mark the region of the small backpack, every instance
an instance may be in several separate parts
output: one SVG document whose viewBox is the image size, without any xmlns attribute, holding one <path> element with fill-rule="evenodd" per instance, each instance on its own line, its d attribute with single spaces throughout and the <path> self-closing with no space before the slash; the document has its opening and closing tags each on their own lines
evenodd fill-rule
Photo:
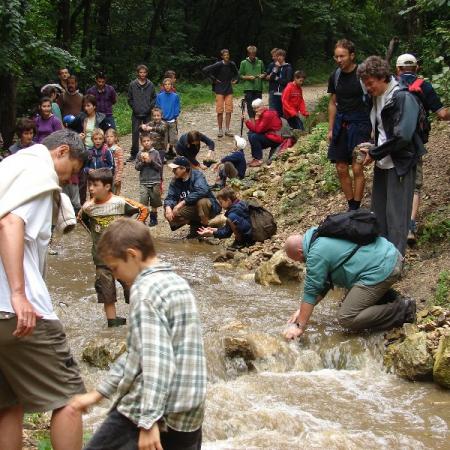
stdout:
<svg viewBox="0 0 450 450">
<path fill-rule="evenodd" d="M 374 213 L 364 208 L 359 209 L 346 212 L 329 215 L 318 227 L 314 233 L 310 242 L 310 246 L 319 236 L 328 237 L 347 240 L 355 243 L 360 246 L 372 243 L 379 235 L 379 225 Z"/>
<path fill-rule="evenodd" d="M 402 89 L 406 90 L 415 96 L 418 101 L 419 105 L 419 112 L 416 130 L 422 142 L 425 144 L 428 142 L 429 136 L 431 130 L 431 126 L 425 106 L 424 97 L 422 86 L 425 80 L 422 78 L 416 78 L 411 84 L 407 84 L 402 80 L 400 80 L 400 85 Z"/>
<path fill-rule="evenodd" d="M 114 156 L 112 151 L 108 149 L 106 145 L 103 145 L 101 151 L 101 161 L 105 164 L 108 162 L 107 159 L 106 155 L 108 151 L 111 153 L 112 162 L 112 166 L 111 170 L 113 175 L 115 174 L 115 163 Z M 93 149 L 90 153 L 89 158 L 89 159 L 91 162 L 94 158 L 94 151 Z"/>
<path fill-rule="evenodd" d="M 268 210 L 261 206 L 257 202 L 251 201 L 247 203 L 252 229 L 252 239 L 255 241 L 262 242 L 270 238 L 275 234 L 277 230 L 277 226 L 273 216 Z"/>
</svg>

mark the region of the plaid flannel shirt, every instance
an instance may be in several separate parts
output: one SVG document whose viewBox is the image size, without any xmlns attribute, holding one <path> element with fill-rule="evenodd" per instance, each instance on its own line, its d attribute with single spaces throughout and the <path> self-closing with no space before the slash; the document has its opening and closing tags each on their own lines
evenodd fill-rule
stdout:
<svg viewBox="0 0 450 450">
<path fill-rule="evenodd" d="M 113 405 L 122 414 L 135 423 L 140 428 L 148 429 L 161 418 L 173 429 L 178 431 L 189 432 L 199 429 L 203 420 L 207 377 L 200 322 L 193 294 L 187 282 L 173 271 L 170 265 L 159 262 L 140 273 L 133 284 L 131 291 L 131 307 L 127 339 L 127 350 L 114 364 L 105 380 L 97 388 L 98 392 L 108 398 L 117 392 L 118 396 Z"/>
</svg>

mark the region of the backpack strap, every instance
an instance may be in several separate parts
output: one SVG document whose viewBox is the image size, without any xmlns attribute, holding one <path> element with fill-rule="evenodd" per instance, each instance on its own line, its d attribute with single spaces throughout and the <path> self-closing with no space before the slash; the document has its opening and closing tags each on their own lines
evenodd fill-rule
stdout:
<svg viewBox="0 0 450 450">
<path fill-rule="evenodd" d="M 415 92 L 423 95 L 422 86 L 425 80 L 422 78 L 416 78 L 416 80 L 408 86 L 408 90 L 411 92 Z"/>
<path fill-rule="evenodd" d="M 340 76 L 342 72 L 342 71 L 339 67 L 335 70 L 334 75 L 334 77 L 333 77 L 335 92 L 337 89 L 337 87 Z"/>
</svg>

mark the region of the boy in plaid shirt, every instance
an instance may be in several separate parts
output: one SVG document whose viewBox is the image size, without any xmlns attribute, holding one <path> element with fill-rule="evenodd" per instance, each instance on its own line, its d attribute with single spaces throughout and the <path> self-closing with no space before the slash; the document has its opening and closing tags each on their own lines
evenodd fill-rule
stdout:
<svg viewBox="0 0 450 450">
<path fill-rule="evenodd" d="M 207 375 L 200 322 L 193 293 L 186 281 L 175 273 L 171 267 L 157 258 L 149 230 L 144 224 L 125 218 L 119 218 L 103 232 L 97 250 L 116 278 L 131 286 L 131 307 L 127 340 L 127 351 L 116 361 L 105 380 L 99 384 L 96 390 L 87 394 L 75 396 L 69 404 L 77 410 L 83 411 L 88 407 L 116 393 L 117 397 L 106 419 L 88 443 L 84 450 L 150 449 L 155 450 L 199 450 L 201 446 L 201 429 L 203 418 Z"/>
</svg>

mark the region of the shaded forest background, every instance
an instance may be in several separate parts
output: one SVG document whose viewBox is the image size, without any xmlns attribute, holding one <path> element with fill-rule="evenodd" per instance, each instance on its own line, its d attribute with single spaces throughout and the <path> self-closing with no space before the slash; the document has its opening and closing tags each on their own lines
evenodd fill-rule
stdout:
<svg viewBox="0 0 450 450">
<path fill-rule="evenodd" d="M 216 60 L 220 49 L 229 48 L 236 63 L 244 58 L 246 45 L 253 44 L 258 47 L 258 55 L 268 64 L 272 47 L 286 48 L 291 64 L 325 81 L 333 65 L 332 54 L 335 40 L 345 37 L 353 40 L 357 46 L 359 59 L 372 54 L 384 54 L 392 36 L 398 36 L 400 41 L 397 53 L 410 52 L 420 57 L 423 75 L 431 77 L 443 96 L 449 98 L 450 30 L 450 0 L 231 0 L 7 0 L 0 5 L 0 129 L 7 143 L 12 137 L 16 116 L 26 113 L 36 103 L 41 85 L 57 79 L 56 73 L 59 66 L 66 66 L 79 77 L 81 90 L 93 84 L 93 75 L 99 70 L 105 71 L 115 88 L 122 92 L 133 77 L 136 64 L 145 62 L 150 68 L 149 79 L 158 82 L 166 69 L 176 70 L 179 79 L 191 82 L 201 80 L 201 67 Z"/>
</svg>

